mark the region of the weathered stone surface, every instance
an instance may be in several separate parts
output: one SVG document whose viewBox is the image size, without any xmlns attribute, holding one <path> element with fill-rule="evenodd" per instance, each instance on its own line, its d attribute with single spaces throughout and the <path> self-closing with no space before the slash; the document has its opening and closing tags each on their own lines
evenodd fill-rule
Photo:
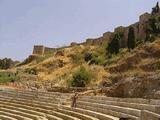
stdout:
<svg viewBox="0 0 160 120">
<path fill-rule="evenodd" d="M 56 49 L 54 48 L 44 47 L 46 46 L 40 45 L 35 45 L 33 49 L 33 55 L 40 55 L 53 54 L 54 53 Z"/>
<path fill-rule="evenodd" d="M 160 84 L 160 73 L 158 72 L 151 72 L 153 73 L 143 75 L 128 77 L 121 79 L 120 82 L 119 82 L 113 86 L 112 87 L 109 92 L 110 93 L 106 93 L 107 95 L 117 97 L 135 97 L 152 98 L 159 98 L 159 96 L 157 92 L 155 92 L 160 90 L 160 88 L 158 87 Z"/>
</svg>

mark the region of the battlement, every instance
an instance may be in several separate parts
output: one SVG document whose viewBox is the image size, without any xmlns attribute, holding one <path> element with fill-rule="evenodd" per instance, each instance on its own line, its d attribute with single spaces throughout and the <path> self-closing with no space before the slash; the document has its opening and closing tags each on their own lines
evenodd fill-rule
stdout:
<svg viewBox="0 0 160 120">
<path fill-rule="evenodd" d="M 52 48 L 46 47 L 42 45 L 34 45 L 33 52 L 32 54 L 35 55 L 42 55 L 53 54 L 56 50 L 56 48 Z"/>
</svg>

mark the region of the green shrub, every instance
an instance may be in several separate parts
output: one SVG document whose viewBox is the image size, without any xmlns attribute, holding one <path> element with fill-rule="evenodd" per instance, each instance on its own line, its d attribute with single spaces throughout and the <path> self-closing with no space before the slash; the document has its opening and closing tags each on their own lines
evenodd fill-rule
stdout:
<svg viewBox="0 0 160 120">
<path fill-rule="evenodd" d="M 12 59 L 8 58 L 3 58 L 5 59 L 0 59 L 0 69 L 8 69 L 14 66 L 14 61 Z"/>
<path fill-rule="evenodd" d="M 18 80 L 18 79 L 17 75 L 16 77 L 14 73 L 3 72 L 1 73 L 0 74 L 0 83 L 14 82 Z"/>
<path fill-rule="evenodd" d="M 136 40 L 136 46 L 138 46 L 144 43 L 144 40 L 143 40 L 139 38 L 137 39 Z"/>
<path fill-rule="evenodd" d="M 74 87 L 84 87 L 89 83 L 91 79 L 91 75 L 86 69 L 84 66 L 81 66 L 79 70 L 73 74 L 73 77 L 71 81 L 70 82 L 71 86 Z"/>
<path fill-rule="evenodd" d="M 94 54 L 93 52 L 92 57 L 89 63 L 91 66 L 91 64 L 102 65 L 105 63 L 105 56 L 103 55 L 97 55 L 95 52 Z"/>
<path fill-rule="evenodd" d="M 84 55 L 84 59 L 87 63 L 88 61 L 90 66 L 92 64 L 100 65 L 104 65 L 105 61 L 105 55 L 103 54 L 97 53 L 97 51 L 93 53 L 85 53 Z"/>
<path fill-rule="evenodd" d="M 156 35 L 154 34 L 150 34 L 148 35 L 147 36 L 146 41 L 153 42 L 156 40 Z"/>
<path fill-rule="evenodd" d="M 158 15 L 159 16 L 155 15 L 157 16 L 151 16 L 151 17 L 148 22 L 146 30 L 147 35 L 145 41 L 148 41 L 153 42 L 158 35 L 159 37 L 160 29 L 160 16 Z"/>
<path fill-rule="evenodd" d="M 136 47 L 135 36 L 134 29 L 131 25 L 129 28 L 128 38 L 127 43 L 127 45 L 129 50 L 134 49 Z"/>
<path fill-rule="evenodd" d="M 114 34 L 113 39 L 112 38 L 111 42 L 109 42 L 106 48 L 106 49 L 108 56 L 112 55 L 113 54 L 118 54 L 119 52 L 120 47 L 120 43 L 119 43 L 121 39 L 121 35 L 120 37 L 119 33 L 115 33 L 117 34 Z"/>
</svg>

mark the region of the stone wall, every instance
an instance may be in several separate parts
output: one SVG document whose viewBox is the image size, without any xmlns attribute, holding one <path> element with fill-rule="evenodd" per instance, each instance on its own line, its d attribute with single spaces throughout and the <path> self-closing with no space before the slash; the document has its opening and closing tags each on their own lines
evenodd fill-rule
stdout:
<svg viewBox="0 0 160 120">
<path fill-rule="evenodd" d="M 104 33 L 101 37 L 97 38 L 90 38 L 85 41 L 87 42 L 80 43 L 72 42 L 69 47 L 77 45 L 101 45 L 107 43 L 105 42 L 109 42 L 112 41 L 113 35 L 116 33 L 121 33 L 122 37 L 121 35 L 122 38 L 120 42 L 120 47 L 123 48 L 127 47 L 128 34 L 129 30 L 129 26 L 123 27 L 125 26 L 122 26 L 115 28 L 114 32 L 108 32 Z M 138 40 L 145 40 L 147 36 L 146 31 L 147 26 L 149 21 L 149 19 L 151 16 L 151 14 L 147 13 L 142 14 L 139 18 L 139 22 L 133 23 L 135 24 L 129 25 L 132 26 L 134 28 L 135 38 L 136 40 L 140 39 Z M 54 53 L 58 48 L 57 49 L 55 48 L 51 48 L 45 47 L 41 45 L 36 45 L 38 46 L 34 46 L 33 54 L 39 55 L 50 54 Z M 160 13 L 160 12 L 156 13 L 158 14 L 154 14 L 157 15 Z M 160 26 L 159 24 L 158 28 Z"/>
<path fill-rule="evenodd" d="M 33 55 L 43 55 L 45 50 L 45 47 L 42 45 L 35 45 L 33 49 Z"/>
<path fill-rule="evenodd" d="M 45 55 L 50 54 L 54 54 L 54 53 L 56 50 L 56 48 L 51 48 L 45 47 L 44 53 Z"/>
<path fill-rule="evenodd" d="M 111 39 L 111 36 L 114 34 L 111 32 L 107 32 L 103 33 L 103 34 L 102 38 L 103 36 L 103 41 L 108 41 L 108 43 Z"/>
<path fill-rule="evenodd" d="M 45 47 L 42 45 L 35 45 L 33 49 L 33 53 L 31 54 L 36 55 L 42 55 L 53 54 L 56 50 L 56 48 L 51 48 Z"/>
<path fill-rule="evenodd" d="M 135 38 L 136 40 L 141 39 L 145 40 L 146 38 L 146 29 L 148 22 L 149 19 L 151 15 L 148 13 L 146 13 L 142 15 L 139 17 L 139 22 L 133 23 L 135 24 L 129 25 L 132 26 L 134 28 Z M 114 33 L 121 33 L 123 34 L 122 38 L 120 42 L 120 47 L 123 48 L 127 47 L 128 34 L 129 30 L 129 26 L 125 27 L 124 26 L 120 26 L 114 29 Z"/>
<path fill-rule="evenodd" d="M 148 21 L 151 15 L 148 13 L 144 13 L 146 14 L 141 15 L 139 19 L 139 30 L 138 34 L 139 32 L 138 37 L 141 39 L 146 39 L 146 30 L 145 32 L 147 25 Z"/>
</svg>

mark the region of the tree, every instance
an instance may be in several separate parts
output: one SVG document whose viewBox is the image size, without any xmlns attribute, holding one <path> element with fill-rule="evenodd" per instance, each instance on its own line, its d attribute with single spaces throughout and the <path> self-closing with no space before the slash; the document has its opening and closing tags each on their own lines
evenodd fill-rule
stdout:
<svg viewBox="0 0 160 120">
<path fill-rule="evenodd" d="M 157 2 L 156 7 L 156 12 L 158 13 L 160 9 L 159 6 L 159 2 Z"/>
<path fill-rule="evenodd" d="M 13 59 L 7 58 L 3 58 L 5 59 L 0 59 L 0 69 L 8 69 L 12 67 L 13 67 L 14 63 L 15 62 L 11 60 Z"/>
<path fill-rule="evenodd" d="M 113 37 L 113 38 L 109 44 L 108 42 L 108 45 L 107 50 L 109 54 L 118 54 L 119 52 L 120 46 L 119 42 L 121 38 L 119 34 L 117 32 Z"/>
<path fill-rule="evenodd" d="M 147 34 L 145 41 L 148 41 L 153 42 L 158 35 L 159 37 L 160 29 L 160 16 L 158 15 L 154 16 L 151 16 L 148 21 L 145 32 L 146 32 L 146 36 Z"/>
<path fill-rule="evenodd" d="M 135 38 L 134 28 L 131 26 L 129 28 L 128 39 L 127 44 L 129 51 L 132 49 L 134 49 L 136 45 Z"/>
<path fill-rule="evenodd" d="M 159 3 L 158 1 L 156 5 L 153 9 L 152 7 L 152 15 L 157 14 L 158 13 L 160 9 L 159 7 Z"/>
<path fill-rule="evenodd" d="M 74 87 L 85 87 L 86 85 L 87 84 L 88 84 L 91 79 L 91 74 L 86 70 L 84 66 L 81 66 L 79 70 L 75 73 L 73 75 L 73 79 L 71 81 L 71 86 Z"/>
</svg>

